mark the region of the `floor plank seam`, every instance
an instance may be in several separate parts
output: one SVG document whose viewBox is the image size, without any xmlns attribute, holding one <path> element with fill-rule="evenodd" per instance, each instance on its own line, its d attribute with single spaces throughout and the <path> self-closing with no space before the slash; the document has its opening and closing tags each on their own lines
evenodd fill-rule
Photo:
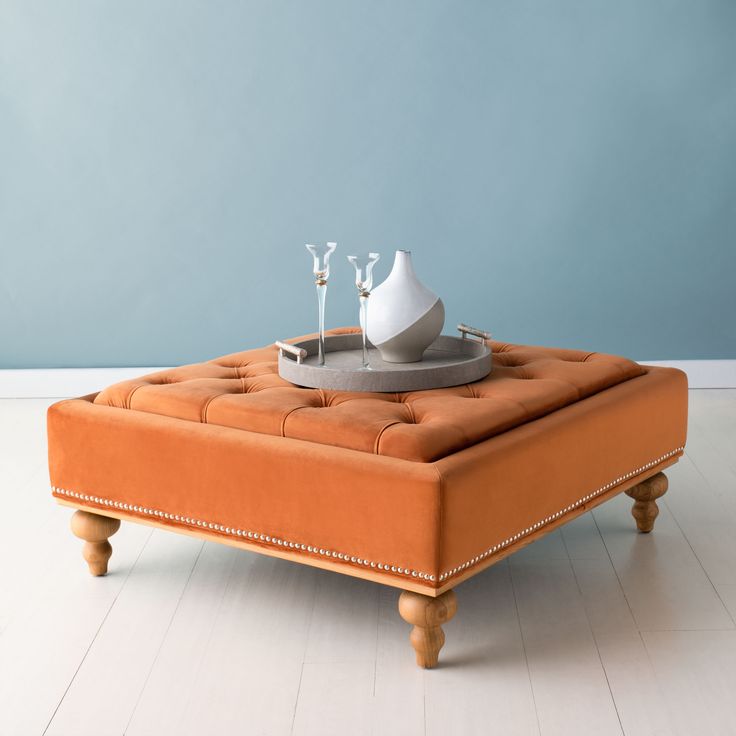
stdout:
<svg viewBox="0 0 736 736">
<path fill-rule="evenodd" d="M 219 596 L 216 609 L 212 618 L 209 630 L 207 634 L 207 644 L 203 649 L 198 662 L 195 676 L 195 680 L 201 670 L 202 664 L 206 656 L 207 651 L 221 614 L 223 602 L 230 587 L 230 582 L 232 578 L 233 570 L 237 557 L 237 550 L 232 549 L 233 554 L 230 556 L 228 566 L 227 579 Z M 205 541 L 205 547 L 209 544 Z"/>
<path fill-rule="evenodd" d="M 634 627 L 639 638 L 642 643 L 648 666 L 650 667 L 652 672 L 655 672 L 655 667 L 653 659 L 644 639 L 638 622 L 634 614 L 629 600 L 624 588 L 607 544 L 598 524 L 595 514 L 591 511 L 591 516 L 593 520 L 607 554 L 609 562 L 617 581 L 619 589 L 626 603 Z M 666 702 L 662 691 L 655 677 L 654 685 L 660 698 L 661 702 Z"/>
<path fill-rule="evenodd" d="M 521 619 L 519 609 L 517 595 L 512 572 L 511 566 L 506 559 L 505 562 L 513 597 L 516 614 L 516 620 L 522 646 L 522 650 L 529 688 L 534 708 L 538 734 L 541 736 L 541 725 L 533 683 L 529 664 Z"/>
<path fill-rule="evenodd" d="M 310 570 L 313 576 L 312 599 L 309 615 L 309 625 L 304 640 L 301 658 L 302 660 L 299 680 L 294 701 L 290 734 L 293 735 L 296 722 L 296 718 L 301 691 L 301 688 L 309 641 L 314 619 L 314 613 L 317 599 L 319 583 L 315 570 Z"/>
<path fill-rule="evenodd" d="M 736 628 L 736 621 L 725 604 L 716 586 L 711 579 L 708 573 L 698 555 L 695 551 L 687 536 L 675 516 L 670 509 L 668 505 L 665 502 L 664 505 L 687 544 L 693 555 L 697 561 L 699 566 L 712 588 L 722 607 L 730 620 L 734 623 L 734 628 Z"/>
<path fill-rule="evenodd" d="M 666 702 L 665 693 L 662 689 L 661 684 L 656 676 L 656 669 L 655 664 L 648 647 L 642 631 L 638 631 L 637 633 L 647 659 L 648 664 L 655 676 L 652 681 L 652 684 L 662 704 Z M 669 723 L 671 715 L 666 710 L 665 714 L 668 722 Z"/>
<path fill-rule="evenodd" d="M 301 665 L 299 679 L 295 701 L 292 716 L 290 734 L 293 736 L 296 720 L 297 708 L 298 710 L 299 696 L 301 691 L 301 687 L 304 671 L 305 662 L 303 661 Z M 308 641 L 308 635 L 307 638 Z"/>
<path fill-rule="evenodd" d="M 568 557 L 568 562 L 578 593 L 590 634 L 593 641 L 600 666 L 605 679 L 610 696 L 618 721 L 622 736 L 625 736 L 625 733 L 618 705 L 611 686 L 610 679 L 601 655 L 596 635 L 589 617 L 582 589 L 579 582 L 577 574 L 570 556 L 566 541 L 563 534 L 561 534 L 562 542 Z"/>
<path fill-rule="evenodd" d="M 724 633 L 729 632 L 733 633 L 736 629 L 734 628 L 653 628 L 643 628 L 638 631 L 643 634 L 652 633 L 696 633 L 694 632 L 703 633 Z"/>
<path fill-rule="evenodd" d="M 707 486 L 715 496 L 717 498 L 722 502 L 725 500 L 718 490 L 710 481 L 702 470 L 699 463 L 692 454 L 686 452 L 686 455 L 692 463 L 695 469 Z M 731 470 L 730 466 L 726 465 L 726 470 L 734 476 L 734 483 L 736 483 L 736 474 Z M 716 454 L 721 454 L 717 452 Z"/>
<path fill-rule="evenodd" d="M 427 723 L 426 700 L 426 678 L 427 674 L 426 671 L 421 673 L 422 677 L 423 684 L 422 693 L 422 708 L 423 728 L 423 732 L 425 736 L 427 732 Z"/>
<path fill-rule="evenodd" d="M 696 418 L 693 423 L 699 430 L 698 434 L 703 436 L 710 447 L 717 455 L 721 456 L 722 452 L 721 448 L 714 444 L 709 434 L 709 428 L 707 424 L 703 424 L 700 420 Z M 736 466 L 732 465 L 731 457 L 726 457 L 723 461 L 724 465 L 736 476 Z"/>
<path fill-rule="evenodd" d="M 160 642 L 139 692 L 123 731 L 123 736 L 127 734 L 143 695 L 167 638 L 173 622 L 182 601 L 185 592 L 191 580 L 194 571 L 200 558 L 206 542 L 201 542 L 200 547 L 178 598 Z"/>
<path fill-rule="evenodd" d="M 153 530 L 151 530 L 141 548 L 134 562 L 128 571 L 123 582 L 97 628 L 93 637 L 85 651 L 72 677 L 66 687 L 50 718 L 43 731 L 42 736 L 46 735 L 68 693 L 100 633 L 104 625 L 128 582 L 132 573 L 149 542 L 153 534 Z"/>
<path fill-rule="evenodd" d="M 634 613 L 627 595 L 619 575 L 607 544 L 598 524 L 598 522 L 593 511 L 591 511 L 591 515 L 597 530 L 607 554 L 609 563 L 618 583 L 619 589 L 626 603 L 633 623 L 636 629 L 639 630 L 639 625 Z"/>
<path fill-rule="evenodd" d="M 374 653 L 373 679 L 372 698 L 375 699 L 376 695 L 376 684 L 379 643 L 380 628 L 381 612 L 381 601 L 380 590 L 377 597 L 376 616 L 376 639 Z"/>
</svg>

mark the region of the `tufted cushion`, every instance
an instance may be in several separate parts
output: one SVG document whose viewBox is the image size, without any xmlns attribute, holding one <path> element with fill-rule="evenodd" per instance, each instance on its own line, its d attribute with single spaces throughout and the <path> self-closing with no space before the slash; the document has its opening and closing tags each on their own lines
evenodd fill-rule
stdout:
<svg viewBox="0 0 736 736">
<path fill-rule="evenodd" d="M 687 421 L 686 375 L 674 369 L 642 366 L 620 358 L 596 354 L 494 343 L 494 369 L 490 377 L 471 385 L 417 393 L 374 395 L 314 391 L 289 385 L 277 376 L 275 349 L 266 347 L 160 373 L 111 387 L 97 395 L 58 402 L 48 409 L 49 475 L 57 500 L 98 513 L 164 526 L 280 556 L 401 587 L 437 594 L 572 517 L 675 462 L 684 449 Z"/>
<path fill-rule="evenodd" d="M 306 441 L 421 462 L 432 462 L 645 373 L 638 364 L 623 358 L 603 354 L 492 342 L 494 368 L 487 378 L 471 384 L 435 390 L 400 393 L 359 393 L 300 388 L 278 376 L 276 347 L 268 347 L 236 353 L 207 362 L 175 368 L 117 384 L 102 391 L 94 400 L 97 404 Z M 352 327 L 333 331 L 333 333 L 356 331 Z"/>
</svg>

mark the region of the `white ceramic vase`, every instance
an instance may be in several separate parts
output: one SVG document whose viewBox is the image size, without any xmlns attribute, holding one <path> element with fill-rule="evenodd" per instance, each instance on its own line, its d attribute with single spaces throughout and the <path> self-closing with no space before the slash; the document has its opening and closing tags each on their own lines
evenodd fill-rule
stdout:
<svg viewBox="0 0 736 736">
<path fill-rule="evenodd" d="M 421 361 L 424 351 L 441 334 L 445 317 L 444 306 L 440 298 L 420 282 L 414 271 L 410 251 L 397 250 L 392 270 L 387 279 L 371 292 L 368 306 L 369 312 L 367 336 L 370 341 L 379 351 L 384 362 L 407 363 Z"/>
</svg>

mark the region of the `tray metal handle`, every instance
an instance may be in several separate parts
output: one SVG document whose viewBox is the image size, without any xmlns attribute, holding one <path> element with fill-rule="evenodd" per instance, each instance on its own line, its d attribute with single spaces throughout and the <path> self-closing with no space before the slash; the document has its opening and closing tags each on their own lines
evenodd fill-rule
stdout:
<svg viewBox="0 0 736 736">
<path fill-rule="evenodd" d="M 302 360 L 306 358 L 308 354 L 305 349 L 280 341 L 275 341 L 275 345 L 279 348 L 279 353 L 282 357 L 286 352 L 296 357 L 297 364 L 301 364 Z"/>
<path fill-rule="evenodd" d="M 469 334 L 479 338 L 481 342 L 485 340 L 491 339 L 491 335 L 489 332 L 460 323 L 457 326 L 458 331 L 460 332 L 463 339 L 466 339 Z"/>
</svg>

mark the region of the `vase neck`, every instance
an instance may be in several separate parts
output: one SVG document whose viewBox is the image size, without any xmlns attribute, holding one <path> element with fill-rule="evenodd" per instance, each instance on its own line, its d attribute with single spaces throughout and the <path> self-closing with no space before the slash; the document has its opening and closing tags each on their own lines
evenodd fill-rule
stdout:
<svg viewBox="0 0 736 736">
<path fill-rule="evenodd" d="M 411 251 L 403 250 L 396 250 L 395 259 L 391 274 L 390 275 L 398 278 L 409 279 L 416 279 L 416 275 L 413 268 L 413 264 L 411 255 Z"/>
</svg>

